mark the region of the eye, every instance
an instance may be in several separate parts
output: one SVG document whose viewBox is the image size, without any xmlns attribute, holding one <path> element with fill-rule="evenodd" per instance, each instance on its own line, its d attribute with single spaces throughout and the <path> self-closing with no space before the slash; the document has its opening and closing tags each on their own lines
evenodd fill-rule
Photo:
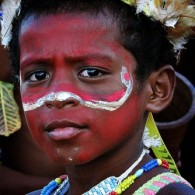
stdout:
<svg viewBox="0 0 195 195">
<path fill-rule="evenodd" d="M 27 75 L 25 79 L 31 82 L 35 82 L 44 80 L 48 78 L 49 78 L 50 75 L 45 71 L 41 70 L 36 70 L 38 71 L 34 71 L 34 72 Z"/>
<path fill-rule="evenodd" d="M 79 72 L 79 76 L 83 77 L 94 78 L 100 77 L 106 74 L 108 74 L 106 71 L 95 68 L 86 68 L 84 69 Z"/>
</svg>

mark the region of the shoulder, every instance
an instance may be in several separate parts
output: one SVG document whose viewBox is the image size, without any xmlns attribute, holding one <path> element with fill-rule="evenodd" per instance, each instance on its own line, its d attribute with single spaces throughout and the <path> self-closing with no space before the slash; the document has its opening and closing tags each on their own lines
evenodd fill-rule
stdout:
<svg viewBox="0 0 195 195">
<path fill-rule="evenodd" d="M 173 195 L 195 195 L 195 190 L 191 187 L 188 186 L 188 185 L 180 183 L 171 183 L 167 185 L 161 189 L 155 194 L 160 195 L 165 195 L 163 194 L 170 195 L 168 194 Z"/>
</svg>

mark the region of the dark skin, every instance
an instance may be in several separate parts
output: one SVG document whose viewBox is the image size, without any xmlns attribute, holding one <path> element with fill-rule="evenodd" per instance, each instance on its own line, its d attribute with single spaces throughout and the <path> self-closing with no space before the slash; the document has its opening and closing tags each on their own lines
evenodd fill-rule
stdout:
<svg viewBox="0 0 195 195">
<path fill-rule="evenodd" d="M 169 66 L 165 66 L 165 67 L 154 73 L 152 73 L 145 85 L 146 90 L 147 89 L 149 96 L 150 94 L 150 99 L 147 104 L 148 108 L 158 113 L 159 105 L 164 106 L 168 105 L 167 104 L 167 99 L 171 94 L 172 96 L 172 91 L 170 91 L 170 83 L 174 88 L 173 69 Z M 124 156 L 123 156 L 126 152 L 126 150 L 131 146 L 129 146 L 125 144 L 123 149 L 121 150 L 116 150 L 116 151 L 115 155 L 108 156 L 108 158 L 107 159 L 103 159 L 101 163 L 102 167 L 99 169 L 102 170 L 107 169 L 107 172 L 109 169 L 110 175 L 114 175 L 112 173 L 117 171 L 116 175 L 120 175 L 120 173 L 125 171 L 128 168 L 127 165 L 130 161 L 130 159 L 128 159 L 124 160 Z M 138 178 L 134 184 L 132 184 L 130 188 L 124 192 L 124 195 L 133 194 L 136 189 L 137 189 L 147 181 L 158 174 L 168 171 L 163 168 L 159 167 L 159 168 L 151 170 L 151 171 L 147 173 L 142 175 L 142 177 Z M 133 172 L 139 169 L 144 164 L 148 162 L 152 159 L 151 156 L 147 155 L 145 157 L 138 166 L 137 165 L 133 171 Z M 78 190 L 78 178 L 73 177 L 73 181 L 72 185 L 77 187 L 76 189 Z M 156 194 L 161 194 L 163 195 L 169 191 L 169 186 L 167 186 L 167 188 L 163 190 L 163 192 L 160 191 Z M 182 186 L 180 186 L 182 191 L 179 190 L 176 194 L 183 194 L 184 192 Z M 94 164 L 93 169 L 90 173 L 95 173 L 97 168 Z M 73 191 L 68 194 L 80 194 L 76 192 L 74 192 L 74 188 L 73 187 Z M 83 175 L 87 175 L 89 176 L 89 173 L 87 169 Z M 133 150 L 134 156 L 137 151 L 132 149 L 132 146 L 130 150 Z M 134 146 L 138 144 L 136 138 L 135 141 Z M 89 181 L 87 182 L 88 177 L 84 183 L 88 183 L 89 185 Z M 177 186 L 170 186 L 174 189 Z M 84 178 L 79 178 L 83 181 Z M 90 177 L 94 178 L 91 174 Z M 79 173 L 75 174 L 74 175 L 81 174 Z M 118 157 L 116 160 L 116 156 Z M 69 169 L 68 167 L 67 172 Z M 190 191 L 193 192 L 194 194 L 194 191 Z M 107 168 L 110 167 L 110 169 Z M 109 165 L 108 163 L 109 160 Z M 106 168 L 105 166 L 106 163 Z"/>
<path fill-rule="evenodd" d="M 69 194 L 74 195 L 80 195 L 107 177 L 114 175 L 118 176 L 136 161 L 143 149 L 142 136 L 143 131 L 146 121 L 148 112 L 156 113 L 159 112 L 168 106 L 172 98 L 175 85 L 175 76 L 173 68 L 166 64 L 162 67 L 149 75 L 149 76 L 142 84 L 137 81 L 135 75 L 136 61 L 130 52 L 124 49 L 113 31 L 113 21 L 100 14 L 97 17 L 86 14 L 81 15 L 73 14 L 57 14 L 53 16 L 42 16 L 35 20 L 33 16 L 27 19 L 22 25 L 20 36 L 21 94 L 24 103 L 26 103 L 29 97 L 33 94 L 34 101 L 41 97 L 40 92 L 45 94 L 61 90 L 68 91 L 67 88 L 75 92 L 89 92 L 85 95 L 95 94 L 93 92 L 94 88 L 101 86 L 100 90 L 106 89 L 104 93 L 113 92 L 112 89 L 118 90 L 122 89 L 121 80 L 117 78 L 121 71 L 121 66 L 127 67 L 128 73 L 132 74 L 133 84 L 133 90 L 125 103 L 119 109 L 112 112 L 90 108 L 80 105 L 77 99 L 71 97 L 65 101 L 52 100 L 52 101 L 46 100 L 42 106 L 25 112 L 29 127 L 34 138 L 51 158 L 60 164 L 65 165 L 71 186 Z M 131 194 L 143 184 L 156 175 L 166 171 L 163 167 L 158 167 L 143 175 L 127 190 L 122 194 L 127 195 Z M 68 125 L 64 127 L 54 127 L 54 129 L 48 132 L 45 126 L 49 124 L 51 120 L 56 121 L 60 121 L 65 120 Z M 163 192 L 159 191 L 158 194 L 168 194 L 168 189 L 180 188 L 172 194 L 185 194 L 181 185 L 166 186 Z M 153 158 L 148 153 L 132 172 L 134 172 L 147 162 Z M 90 77 L 87 72 L 89 67 L 96 70 L 99 74 Z M 131 110 L 133 115 L 126 120 Z M 57 133 L 57 136 L 52 137 L 50 133 Z M 103 74 L 99 69 L 104 71 L 110 74 Z M 71 136 L 67 135 L 66 131 L 70 132 Z M 59 36 L 56 36 L 56 32 L 59 32 Z M 37 115 L 42 119 L 38 120 Z M 47 24 L 53 24 L 52 27 Z"/>
<path fill-rule="evenodd" d="M 41 150 L 34 141 L 31 136 L 28 130 L 24 117 L 20 101 L 19 91 L 16 88 L 15 93 L 15 97 L 20 108 L 20 114 L 22 122 L 22 126 L 21 129 L 8 137 L 0 136 L 0 143 L 2 151 L 2 163 L 0 166 L 0 194 L 2 195 L 6 194 L 13 195 L 25 194 L 26 193 L 42 187 L 48 183 L 52 179 L 64 173 L 64 168 L 57 165 L 50 160 Z M 10 68 L 8 58 L 6 52 L 2 46 L 0 46 L 0 80 L 6 82 L 10 82 Z"/>
</svg>

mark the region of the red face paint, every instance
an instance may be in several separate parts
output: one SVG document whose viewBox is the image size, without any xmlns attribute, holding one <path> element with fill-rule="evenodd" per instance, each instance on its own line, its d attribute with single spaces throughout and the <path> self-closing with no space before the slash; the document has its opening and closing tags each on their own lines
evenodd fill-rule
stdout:
<svg viewBox="0 0 195 195">
<path fill-rule="evenodd" d="M 98 99 L 96 96 L 83 95 L 79 95 L 69 91 L 66 92 L 65 90 L 63 91 L 52 92 L 32 101 L 24 96 L 23 99 L 23 105 L 24 111 L 28 111 L 36 109 L 43 105 L 48 101 L 52 102 L 57 101 L 66 101 L 71 98 L 74 99 L 82 105 L 92 108 L 113 111 L 121 107 L 130 95 L 132 90 L 132 80 L 131 82 L 129 75 L 127 78 L 128 73 L 126 68 L 122 66 L 121 77 L 121 81 L 126 87 L 126 91 L 122 90 L 123 91 L 116 92 L 110 95 L 103 95 L 103 97 Z M 24 100 L 26 99 L 27 101 Z"/>
<path fill-rule="evenodd" d="M 81 92 L 74 90 L 66 90 L 60 87 L 56 87 L 57 91 L 52 91 L 56 93 L 58 92 L 65 91 L 66 91 L 74 94 L 79 96 L 80 97 L 84 100 L 87 101 L 98 100 L 111 102 L 119 100 L 125 93 L 125 90 L 121 90 L 113 93 L 114 94 L 99 95 L 99 97 L 96 96 L 98 95 L 90 95 L 83 93 L 85 92 Z M 35 102 L 39 99 L 43 97 L 49 95 L 47 94 L 41 93 L 39 94 L 35 94 L 31 96 L 24 96 L 23 99 L 23 103 Z"/>
<path fill-rule="evenodd" d="M 79 95 L 82 99 L 86 101 L 97 100 L 102 99 L 102 101 L 107 101 L 109 102 L 116 101 L 122 97 L 124 95 L 125 91 L 126 90 L 122 90 L 118 92 L 116 92 L 110 95 L 106 95 L 103 97 L 97 98 L 99 97 L 87 95 L 80 93 L 80 95 Z M 34 95 L 29 97 L 25 96 L 23 98 L 23 103 L 35 102 L 36 101 L 40 98 L 46 95 L 40 94 L 37 95 Z M 72 93 L 71 90 L 70 92 Z"/>
<path fill-rule="evenodd" d="M 33 101 L 53 92 L 65 91 L 66 92 L 72 92 L 88 102 L 94 100 L 112 102 L 123 96 L 127 88 L 124 83 L 131 80 L 130 75 L 135 71 L 136 63 L 131 53 L 124 49 L 117 37 L 117 33 L 115 33 L 115 24 L 103 15 L 93 16 L 86 14 L 77 15 L 71 14 L 59 14 L 51 16 L 42 16 L 35 19 L 32 17 L 26 20 L 22 25 L 20 37 L 21 89 L 21 94 L 23 103 Z M 78 104 L 77 99 L 69 98 L 64 101 L 51 101 L 45 102 L 43 106 L 25 113 L 29 128 L 35 139 L 50 157 L 54 160 L 62 164 L 68 164 L 77 165 L 86 163 L 91 161 L 110 151 L 115 152 L 114 148 L 122 144 L 126 140 L 131 137 L 131 133 L 141 126 L 140 121 L 144 103 L 141 96 L 133 89 L 129 97 L 119 108 L 112 112 L 105 110 L 97 109 L 93 109 L 82 104 Z M 121 80 L 121 72 L 123 66 L 128 71 L 124 73 L 123 80 Z"/>
</svg>

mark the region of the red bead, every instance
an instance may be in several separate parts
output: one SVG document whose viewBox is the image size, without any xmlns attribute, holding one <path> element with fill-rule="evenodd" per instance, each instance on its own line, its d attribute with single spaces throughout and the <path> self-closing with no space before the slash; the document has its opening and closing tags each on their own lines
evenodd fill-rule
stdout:
<svg viewBox="0 0 195 195">
<path fill-rule="evenodd" d="M 169 169 L 169 164 L 166 160 L 162 160 L 162 165 L 160 165 L 167 169 Z"/>
<path fill-rule="evenodd" d="M 108 194 L 110 195 L 119 195 L 115 192 L 111 192 L 111 193 Z"/>
<path fill-rule="evenodd" d="M 62 175 L 59 177 L 63 182 L 67 177 L 67 175 Z"/>
</svg>

